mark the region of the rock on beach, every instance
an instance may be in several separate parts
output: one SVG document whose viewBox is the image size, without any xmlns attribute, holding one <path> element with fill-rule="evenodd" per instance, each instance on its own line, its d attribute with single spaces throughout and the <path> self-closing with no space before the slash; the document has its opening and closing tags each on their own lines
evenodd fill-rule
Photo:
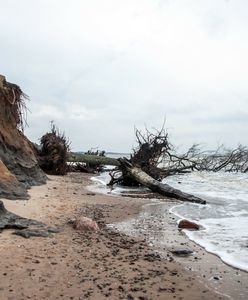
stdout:
<svg viewBox="0 0 248 300">
<path fill-rule="evenodd" d="M 188 220 L 184 219 L 182 221 L 181 219 L 179 223 L 178 224 L 178 228 L 181 229 L 199 230 L 200 226 L 198 224 Z"/>
<path fill-rule="evenodd" d="M 73 228 L 77 230 L 84 231 L 98 231 L 99 229 L 98 224 L 93 220 L 87 217 L 77 217 L 73 224 Z"/>
</svg>

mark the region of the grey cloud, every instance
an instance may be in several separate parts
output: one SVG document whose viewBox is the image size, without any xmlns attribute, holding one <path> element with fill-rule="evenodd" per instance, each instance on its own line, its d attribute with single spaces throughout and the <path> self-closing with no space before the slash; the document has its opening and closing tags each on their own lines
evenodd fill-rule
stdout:
<svg viewBox="0 0 248 300">
<path fill-rule="evenodd" d="M 212 116 L 205 116 L 202 118 L 198 117 L 193 119 L 197 122 L 199 122 L 207 124 L 227 124 L 227 125 L 232 123 L 239 124 L 244 124 L 244 126 L 247 126 L 248 120 L 248 112 L 237 111 L 237 112 L 226 114 L 221 114 L 217 116 L 216 115 Z"/>
<path fill-rule="evenodd" d="M 248 22 L 246 16 L 248 5 L 246 1 L 206 1 L 202 2 L 193 0 L 182 3 L 182 1 L 122 0 L 74 0 L 33 1 L 0 0 L 1 7 L 0 16 L 1 59 L 0 70 L 8 80 L 19 84 L 32 100 L 27 104 L 31 111 L 28 119 L 30 127 L 25 130 L 30 139 L 37 140 L 49 127 L 49 122 L 52 118 L 70 137 L 73 149 L 87 149 L 95 145 L 108 150 L 129 151 L 134 143 L 133 128 L 145 125 L 160 127 L 165 116 L 167 120 L 166 126 L 177 144 L 188 144 L 199 141 L 212 144 L 221 139 L 231 145 L 245 141 L 243 128 L 247 128 L 248 124 L 247 114 L 248 106 L 246 99 L 248 91 L 247 78 L 248 67 L 246 46 L 248 42 Z M 232 141 L 228 138 L 228 134 L 235 131 Z"/>
</svg>

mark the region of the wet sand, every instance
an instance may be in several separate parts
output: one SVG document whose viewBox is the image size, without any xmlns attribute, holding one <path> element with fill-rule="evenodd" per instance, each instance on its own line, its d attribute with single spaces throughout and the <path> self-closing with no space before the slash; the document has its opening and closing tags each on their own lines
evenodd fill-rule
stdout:
<svg viewBox="0 0 248 300">
<path fill-rule="evenodd" d="M 178 219 L 174 214 L 170 213 L 170 208 L 176 205 L 178 201 L 172 200 L 156 200 L 156 202 L 145 204 L 142 208 L 141 212 L 136 217 L 113 224 L 113 227 L 118 229 L 125 233 L 131 234 L 135 237 L 144 236 L 148 244 L 158 251 L 164 257 L 168 256 L 168 251 L 183 250 L 189 250 L 193 252 L 190 256 L 181 256 L 173 255 L 173 259 L 187 269 L 193 272 L 195 277 L 209 288 L 220 294 L 225 295 L 230 299 L 246 300 L 248 297 L 248 273 L 232 267 L 222 262 L 220 258 L 213 254 L 206 252 L 204 248 L 189 240 L 184 231 L 179 231 L 176 225 Z M 150 228 L 147 231 L 143 228 Z"/>
<path fill-rule="evenodd" d="M 154 248 L 147 245 L 144 240 L 132 238 L 107 228 L 106 224 L 119 222 L 137 215 L 142 210 L 142 206 L 151 200 L 136 199 L 125 197 L 114 197 L 89 192 L 85 187 L 90 184 L 89 176 L 82 174 L 70 174 L 63 177 L 52 176 L 46 185 L 30 189 L 31 200 L 25 201 L 17 201 L 3 200 L 7 209 L 24 217 L 33 218 L 52 226 L 63 228 L 62 232 L 54 235 L 50 238 L 37 237 L 26 239 L 11 234 L 11 230 L 6 230 L 0 234 L 0 249 L 1 253 L 0 268 L 0 299 L 95 299 L 227 299 L 224 295 L 216 294 L 203 278 L 199 278 L 198 273 L 191 271 L 179 262 L 177 262 L 169 251 L 163 258 L 154 252 Z M 68 224 L 68 220 L 80 215 L 94 217 L 100 225 L 101 231 L 92 233 L 85 233 L 76 231 Z M 169 223 L 176 223 L 174 219 L 168 219 Z"/>
</svg>

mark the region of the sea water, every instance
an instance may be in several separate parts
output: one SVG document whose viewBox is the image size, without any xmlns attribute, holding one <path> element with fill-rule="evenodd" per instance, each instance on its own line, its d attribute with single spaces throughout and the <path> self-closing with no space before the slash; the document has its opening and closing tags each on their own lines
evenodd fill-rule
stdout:
<svg viewBox="0 0 248 300">
<path fill-rule="evenodd" d="M 189 174 L 171 176 L 165 179 L 164 182 L 176 188 L 203 198 L 207 201 L 206 205 L 193 204 L 187 202 L 176 205 L 169 211 L 179 217 L 179 219 L 186 218 L 201 224 L 201 230 L 197 231 L 185 231 L 189 238 L 199 244 L 207 250 L 219 256 L 222 260 L 228 264 L 246 271 L 248 271 L 248 174 L 235 173 L 213 172 L 193 172 Z M 106 184 L 109 178 L 107 173 L 102 173 L 99 178 L 94 178 L 98 183 L 97 187 L 100 192 L 106 192 Z M 157 204 L 159 212 L 163 212 L 163 209 L 167 209 L 167 205 L 160 201 L 152 204 L 154 210 Z M 111 192 L 118 193 L 129 190 L 127 188 L 118 188 Z"/>
<path fill-rule="evenodd" d="M 202 246 L 208 251 L 218 255 L 226 263 L 243 270 L 248 271 L 248 174 L 217 172 L 219 173 L 207 172 L 194 172 L 189 174 L 172 176 L 165 179 L 166 183 L 185 192 L 191 193 L 208 201 L 206 205 L 201 205 L 186 203 L 182 203 L 171 208 L 171 212 L 181 218 L 186 218 L 190 220 L 198 222 L 203 228 L 199 231 L 185 231 L 189 238 Z"/>
</svg>

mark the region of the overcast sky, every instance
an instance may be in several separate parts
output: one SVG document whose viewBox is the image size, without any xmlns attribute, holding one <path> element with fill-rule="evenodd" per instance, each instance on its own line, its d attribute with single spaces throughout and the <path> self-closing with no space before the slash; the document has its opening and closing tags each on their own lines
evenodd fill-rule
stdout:
<svg viewBox="0 0 248 300">
<path fill-rule="evenodd" d="M 188 146 L 195 142 L 204 143 L 209 149 L 222 142 L 234 148 L 239 142 L 248 145 L 248 0 L 242 0 L 0 0 L 0 71 L 9 81 L 17 84 L 30 96 L 28 120 L 29 126 L 25 132 L 30 139 L 36 142 L 49 128 L 49 123 L 52 119 L 71 140 L 73 150 L 85 150 L 96 147 L 110 151 L 130 151 L 134 143 L 134 126 L 142 129 L 145 123 L 148 127 L 160 127 L 166 117 L 166 127 L 174 144 Z"/>
</svg>

